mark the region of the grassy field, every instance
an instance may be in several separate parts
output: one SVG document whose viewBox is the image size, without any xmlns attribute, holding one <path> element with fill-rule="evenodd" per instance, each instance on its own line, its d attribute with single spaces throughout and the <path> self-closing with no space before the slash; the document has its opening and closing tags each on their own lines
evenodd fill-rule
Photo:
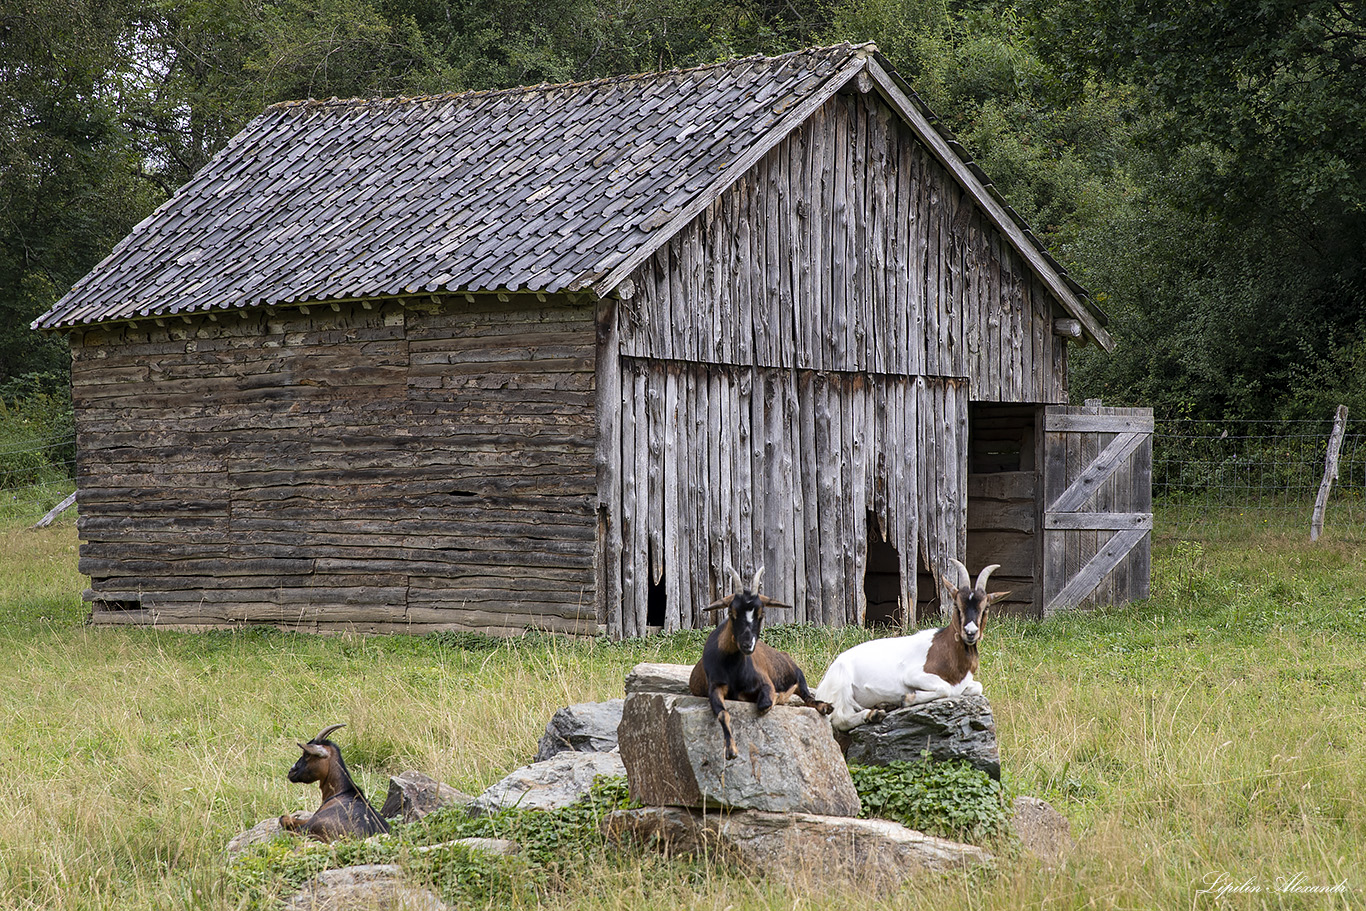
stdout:
<svg viewBox="0 0 1366 911">
<path fill-rule="evenodd" d="M 85 627 L 74 520 L 65 517 L 53 528 L 31 533 L 18 518 L 0 526 L 0 908 L 238 908 L 246 899 L 226 885 L 221 850 L 230 836 L 265 817 L 316 806 L 316 790 L 288 784 L 283 773 L 298 755 L 294 743 L 337 721 L 349 765 L 374 799 L 382 799 L 389 773 L 421 769 L 464 791 L 477 792 L 531 757 L 548 716 L 562 704 L 619 696 L 625 672 L 639 660 L 693 661 L 701 636 L 685 634 L 617 644 L 533 636 L 499 643 L 471 636 L 314 638 L 259 631 L 192 635 L 153 630 L 110 630 Z M 997 718 L 1006 783 L 1012 792 L 1043 796 L 1071 818 L 1080 848 L 1057 870 L 1015 861 L 990 872 L 925 879 L 885 904 L 893 908 L 1020 908 L 1358 907 L 1366 903 L 1366 581 L 1357 542 L 1293 540 L 1251 531 L 1206 545 L 1159 536 L 1154 549 L 1154 596 L 1141 605 L 1037 624 L 1000 621 L 988 630 L 982 675 Z M 570 881 L 522 902 L 567 909 L 867 908 L 868 897 L 855 894 L 796 895 L 727 870 L 626 855 L 578 869 Z M 861 634 L 790 628 L 771 633 L 817 678 L 834 654 Z M 1346 893 L 1277 892 L 1277 884 L 1300 876 L 1299 887 L 1345 885 Z M 1219 885 L 1261 890 L 1200 894 Z"/>
</svg>

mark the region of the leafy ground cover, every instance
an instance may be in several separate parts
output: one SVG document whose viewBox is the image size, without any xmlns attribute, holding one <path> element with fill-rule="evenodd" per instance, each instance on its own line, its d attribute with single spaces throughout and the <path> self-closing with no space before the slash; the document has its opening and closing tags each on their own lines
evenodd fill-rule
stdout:
<svg viewBox="0 0 1366 911">
<path fill-rule="evenodd" d="M 14 519 L 0 531 L 0 908 L 246 908 L 260 897 L 229 872 L 220 853 L 229 836 L 266 817 L 315 805 L 316 790 L 291 785 L 283 778 L 301 740 L 338 720 L 349 767 L 374 799 L 382 796 L 389 773 L 421 769 L 464 791 L 477 792 L 530 758 L 547 718 L 561 704 L 619 696 L 624 673 L 639 660 L 691 662 L 701 650 L 699 632 L 618 643 L 534 635 L 502 641 L 461 634 L 392 638 L 312 637 L 257 630 L 192 635 L 152 629 L 118 630 L 86 627 L 73 516 L 39 532 Z M 1213 544 L 1160 536 L 1155 545 L 1153 597 L 1146 603 L 1038 623 L 1000 621 L 987 632 L 983 677 L 998 721 L 1006 792 L 1043 796 L 1069 816 L 1081 847 L 1058 869 L 1013 861 L 990 872 L 926 879 L 886 903 L 892 908 L 954 908 L 1355 907 L 1366 898 L 1366 656 L 1366 578 L 1354 540 L 1309 542 L 1251 531 Z M 466 904 L 566 908 L 865 908 L 868 898 L 854 894 L 798 895 L 721 867 L 583 847 L 579 862 L 562 868 L 491 868 L 492 891 L 464 895 Z M 866 633 L 787 627 L 771 635 L 817 679 L 832 656 Z M 1345 889 L 1340 892 L 1277 891 L 1279 886 Z"/>
</svg>

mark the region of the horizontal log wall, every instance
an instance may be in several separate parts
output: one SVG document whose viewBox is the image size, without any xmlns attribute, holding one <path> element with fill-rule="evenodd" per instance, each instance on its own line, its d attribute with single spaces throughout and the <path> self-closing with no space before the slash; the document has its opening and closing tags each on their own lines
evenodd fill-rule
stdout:
<svg viewBox="0 0 1366 911">
<path fill-rule="evenodd" d="M 868 544 L 868 514 L 873 512 L 882 536 L 897 549 L 904 604 L 915 604 L 917 551 L 924 547 L 930 565 L 945 566 L 948 557 L 963 551 L 965 528 L 966 401 L 961 383 L 913 378 L 870 379 L 864 375 L 702 365 L 623 358 L 619 392 L 618 523 L 609 527 L 607 587 L 621 592 L 620 599 L 608 599 L 608 628 L 626 637 L 647 633 L 650 583 L 663 586 L 666 609 L 658 624 L 666 629 L 711 627 L 715 619 L 702 608 L 732 590 L 729 567 L 748 575 L 765 566 L 763 592 L 794 607 L 770 612 L 769 621 L 861 625 L 866 605 L 863 584 Z"/>
<path fill-rule="evenodd" d="M 948 173 L 876 95 L 837 95 L 636 272 L 637 295 L 621 309 L 621 351 L 632 357 L 824 371 L 967 378 L 972 401 L 1066 402 L 1065 342 L 1051 332 L 1055 304 L 1033 273 Z"/>
<path fill-rule="evenodd" d="M 418 631 L 460 627 L 504 631 L 530 627 L 595 633 L 594 313 L 592 304 L 481 296 L 415 306 L 388 302 L 248 313 L 89 332 L 73 342 L 73 395 L 77 418 L 83 572 L 91 576 L 96 621 L 208 626 L 261 622 L 308 630 Z"/>
</svg>

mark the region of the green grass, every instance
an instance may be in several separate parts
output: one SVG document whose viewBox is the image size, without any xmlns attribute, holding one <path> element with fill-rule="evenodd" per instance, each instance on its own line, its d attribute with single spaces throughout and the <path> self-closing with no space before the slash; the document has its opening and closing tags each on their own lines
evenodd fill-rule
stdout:
<svg viewBox="0 0 1366 911">
<path fill-rule="evenodd" d="M 251 892 L 229 876 L 220 852 L 230 836 L 265 817 L 316 806 L 316 791 L 284 781 L 301 741 L 333 721 L 349 724 L 338 736 L 353 772 L 377 801 L 390 773 L 421 769 L 464 791 L 476 792 L 530 759 L 547 718 L 560 705 L 617 696 L 626 671 L 638 661 L 693 661 L 701 649 L 699 632 L 621 643 L 536 636 L 497 642 L 456 635 L 415 638 L 310 637 L 262 631 L 204 634 L 85 627 L 73 516 L 42 532 L 25 530 L 36 514 L 0 526 L 0 908 L 246 908 Z M 986 873 L 921 879 L 886 904 L 896 909 L 1007 908 L 1356 907 L 1366 900 L 1366 575 L 1354 542 L 1280 537 L 1251 530 L 1207 544 L 1160 537 L 1154 547 L 1153 597 L 1143 604 L 1038 623 L 1000 621 L 988 630 L 982 677 L 996 714 L 1006 789 L 1047 798 L 1071 819 L 1080 848 L 1057 870 L 1020 860 Z M 798 895 L 715 865 L 675 863 L 638 853 L 602 851 L 544 884 L 513 869 L 504 903 L 578 909 L 867 908 L 868 898 L 857 894 Z M 783 628 L 769 638 L 793 652 L 813 679 L 861 632 Z M 1348 884 L 1348 896 L 1274 894 L 1276 879 L 1303 872 L 1311 885 Z M 1197 895 L 1206 876 L 1260 884 L 1261 894 Z"/>
</svg>

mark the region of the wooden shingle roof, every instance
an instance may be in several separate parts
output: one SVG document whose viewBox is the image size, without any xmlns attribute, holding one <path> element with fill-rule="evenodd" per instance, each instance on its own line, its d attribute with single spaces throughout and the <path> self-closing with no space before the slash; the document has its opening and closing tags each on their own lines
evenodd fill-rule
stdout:
<svg viewBox="0 0 1366 911">
<path fill-rule="evenodd" d="M 750 57 L 695 69 L 610 78 L 583 83 L 411 98 L 290 102 L 272 106 L 246 126 L 211 162 L 141 224 L 32 326 L 38 329 L 66 329 L 105 322 L 292 303 L 408 295 L 449 290 L 591 291 L 607 295 L 639 264 L 853 77 L 870 78 L 924 118 L 928 113 L 872 45 L 843 45 L 771 57 Z M 1069 310 L 1106 346 L 1103 318 L 1032 238 L 1012 238 Z M 967 178 L 990 200 L 990 186 L 970 171 L 960 149 L 948 149 Z M 1026 232 L 1016 216 L 1002 205 L 1003 219 Z"/>
</svg>

